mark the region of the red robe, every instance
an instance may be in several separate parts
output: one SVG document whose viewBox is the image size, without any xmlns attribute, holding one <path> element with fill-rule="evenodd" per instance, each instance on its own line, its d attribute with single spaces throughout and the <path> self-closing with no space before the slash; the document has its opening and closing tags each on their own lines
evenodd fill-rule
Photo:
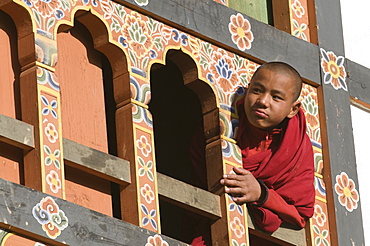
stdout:
<svg viewBox="0 0 370 246">
<path fill-rule="evenodd" d="M 303 111 L 300 109 L 297 115 L 290 119 L 285 119 L 281 124 L 281 133 L 269 132 L 265 132 L 251 125 L 247 119 L 244 112 L 243 103 L 238 103 L 239 119 L 239 127 L 236 138 L 240 149 L 241 147 L 243 167 L 251 172 L 255 178 L 261 180 L 265 184 L 268 189 L 268 196 L 266 201 L 260 205 L 249 204 L 249 208 L 252 216 L 256 224 L 263 230 L 269 232 L 273 232 L 278 229 L 282 222 L 285 221 L 299 227 L 304 227 L 307 219 L 313 215 L 314 209 L 314 202 L 315 192 L 313 184 L 314 178 L 314 165 L 312 145 L 309 138 L 306 133 L 306 123 Z M 263 148 L 264 143 L 268 146 Z M 259 150 L 255 150 L 259 145 Z M 240 101 L 245 102 L 244 98 Z"/>
<path fill-rule="evenodd" d="M 248 204 L 249 211 L 254 221 L 260 229 L 271 233 L 278 229 L 283 221 L 285 221 L 301 228 L 304 227 L 308 218 L 312 217 L 314 210 L 315 192 L 313 183 L 314 181 L 314 165 L 312 145 L 309 138 L 306 133 L 306 123 L 303 111 L 300 109 L 297 115 L 290 119 L 286 119 L 280 124 L 279 128 L 269 132 L 258 129 L 250 124 L 244 112 L 244 96 L 237 104 L 239 115 L 239 126 L 237 132 L 236 139 L 238 144 L 241 149 L 243 167 L 251 172 L 255 178 L 261 181 L 268 188 L 268 195 L 263 204 L 252 203 Z M 206 171 L 200 167 L 199 163 L 206 161 L 198 156 L 193 156 L 192 161 L 198 175 L 204 177 Z M 200 237 L 193 241 L 192 246 L 204 245 Z M 201 148 L 192 146 L 194 151 L 199 152 Z"/>
</svg>

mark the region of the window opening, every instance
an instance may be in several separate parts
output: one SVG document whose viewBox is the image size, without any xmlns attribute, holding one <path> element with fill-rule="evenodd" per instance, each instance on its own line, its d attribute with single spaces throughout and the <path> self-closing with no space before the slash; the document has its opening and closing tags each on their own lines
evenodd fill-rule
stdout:
<svg viewBox="0 0 370 246">
<path fill-rule="evenodd" d="M 149 109 L 153 118 L 155 149 L 157 171 L 174 178 L 190 184 L 195 185 L 193 177 L 194 172 L 189 157 L 189 148 L 195 131 L 198 125 L 202 123 L 202 111 L 199 99 L 195 93 L 184 85 L 182 74 L 178 67 L 172 62 L 167 59 L 166 66 L 157 65 L 153 66 L 151 73 L 151 100 L 149 104 Z M 209 220 L 201 216 L 195 214 L 160 198 L 161 227 L 162 233 L 189 244 L 197 235 L 194 233 L 202 231 L 197 226 L 205 224 L 209 228 Z"/>
</svg>

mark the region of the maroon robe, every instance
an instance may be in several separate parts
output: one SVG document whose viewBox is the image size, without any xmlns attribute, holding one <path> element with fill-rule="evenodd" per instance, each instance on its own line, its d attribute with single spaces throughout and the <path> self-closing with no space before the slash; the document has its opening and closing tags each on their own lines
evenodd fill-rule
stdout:
<svg viewBox="0 0 370 246">
<path fill-rule="evenodd" d="M 297 115 L 290 119 L 286 119 L 280 124 L 281 132 L 265 132 L 251 125 L 246 117 L 244 110 L 244 96 L 237 105 L 239 113 L 239 127 L 236 138 L 240 149 L 241 147 L 243 167 L 251 172 L 255 178 L 261 180 L 265 184 L 268 189 L 268 195 L 267 200 L 262 204 L 256 207 L 255 203 L 249 204 L 252 216 L 256 224 L 262 229 L 268 232 L 273 232 L 281 225 L 282 221 L 301 227 L 305 226 L 306 220 L 312 216 L 314 211 L 315 192 L 313 184 L 314 178 L 314 165 L 312 145 L 309 138 L 306 133 L 306 120 L 302 109 L 300 109 Z M 267 149 L 262 149 L 259 153 L 251 153 L 261 140 L 265 142 L 275 134 L 281 136 L 273 137 Z"/>
</svg>

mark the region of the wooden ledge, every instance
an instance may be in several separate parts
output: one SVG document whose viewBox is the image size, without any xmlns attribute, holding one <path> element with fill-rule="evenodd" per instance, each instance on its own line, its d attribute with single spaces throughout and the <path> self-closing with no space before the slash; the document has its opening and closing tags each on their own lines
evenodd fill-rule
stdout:
<svg viewBox="0 0 370 246">
<path fill-rule="evenodd" d="M 16 119 L 0 114 L 0 141 L 10 144 L 10 145 L 18 147 L 25 150 L 29 150 L 35 147 L 33 131 L 33 126 Z"/>
<path fill-rule="evenodd" d="M 130 175 L 130 165 L 129 161 L 124 160 L 115 156 L 108 154 L 86 146 L 65 138 L 63 138 L 64 160 L 68 160 L 68 165 L 73 167 L 103 178 L 122 185 L 126 185 L 131 182 Z"/>
<path fill-rule="evenodd" d="M 158 188 L 158 192 L 160 196 L 164 199 L 176 204 L 177 205 L 186 209 L 202 215 L 215 220 L 221 218 L 220 197 L 210 192 L 204 190 L 185 183 L 157 172 Z"/>
</svg>

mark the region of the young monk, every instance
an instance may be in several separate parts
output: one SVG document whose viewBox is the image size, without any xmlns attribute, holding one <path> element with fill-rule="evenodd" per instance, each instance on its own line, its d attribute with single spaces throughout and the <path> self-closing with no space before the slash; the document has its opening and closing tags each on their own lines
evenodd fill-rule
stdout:
<svg viewBox="0 0 370 246">
<path fill-rule="evenodd" d="M 306 132 L 306 124 L 304 115 L 297 100 L 300 94 L 302 83 L 301 78 L 297 71 L 287 64 L 279 62 L 271 62 L 260 66 L 252 78 L 244 99 L 243 105 L 240 105 L 239 118 L 239 127 L 236 137 L 237 142 L 242 152 L 243 168 L 234 168 L 235 174 L 225 174 L 220 184 L 225 185 L 225 192 L 231 194 L 236 204 L 251 203 L 250 209 L 257 225 L 267 232 L 274 232 L 280 225 L 284 221 L 300 227 L 304 227 L 306 219 L 313 215 L 314 196 L 313 177 L 313 157 L 312 146 Z"/>
<path fill-rule="evenodd" d="M 225 192 L 232 196 L 234 202 L 240 205 L 246 203 L 254 223 L 262 230 L 271 233 L 278 229 L 283 221 L 300 228 L 304 227 L 307 219 L 313 215 L 314 197 L 315 192 L 313 184 L 314 174 L 312 145 L 306 133 L 306 124 L 304 114 L 300 108 L 301 104 L 297 100 L 300 94 L 302 83 L 299 73 L 289 65 L 281 62 L 270 62 L 259 67 L 253 76 L 244 96 L 236 103 L 239 116 L 239 126 L 236 132 L 236 140 L 241 150 L 243 168 L 233 168 L 234 174 L 225 174 L 220 182 L 225 188 Z M 191 245 L 203 245 L 201 238 L 196 238 Z M 251 242 L 251 246 L 260 244 Z"/>
</svg>

